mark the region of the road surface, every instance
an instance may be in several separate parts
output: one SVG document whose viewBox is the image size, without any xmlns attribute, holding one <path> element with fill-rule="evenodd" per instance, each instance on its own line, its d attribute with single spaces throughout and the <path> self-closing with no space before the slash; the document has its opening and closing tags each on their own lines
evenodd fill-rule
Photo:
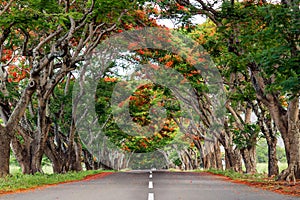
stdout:
<svg viewBox="0 0 300 200">
<path fill-rule="evenodd" d="M 99 179 L 58 185 L 21 193 L 5 195 L 0 196 L 0 200 L 89 200 L 203 200 L 288 200 L 300 199 L 300 198 L 282 195 L 267 191 L 234 183 L 224 181 L 221 177 L 209 175 L 204 173 L 174 172 L 156 171 L 133 171 L 129 172 L 116 173 Z"/>
</svg>

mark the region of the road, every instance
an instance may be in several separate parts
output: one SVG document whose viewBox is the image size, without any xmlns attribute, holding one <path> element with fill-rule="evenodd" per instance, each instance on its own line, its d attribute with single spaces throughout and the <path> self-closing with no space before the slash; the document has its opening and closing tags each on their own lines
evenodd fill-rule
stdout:
<svg viewBox="0 0 300 200">
<path fill-rule="evenodd" d="M 122 172 L 113 174 L 99 179 L 63 184 L 25 192 L 0 196 L 0 200 L 89 200 L 174 200 L 259 200 L 292 200 L 300 198 L 277 194 L 272 192 L 262 190 L 244 185 L 224 181 L 221 177 L 209 175 L 204 173 L 174 172 L 158 171 L 132 171 L 130 172 Z"/>
</svg>

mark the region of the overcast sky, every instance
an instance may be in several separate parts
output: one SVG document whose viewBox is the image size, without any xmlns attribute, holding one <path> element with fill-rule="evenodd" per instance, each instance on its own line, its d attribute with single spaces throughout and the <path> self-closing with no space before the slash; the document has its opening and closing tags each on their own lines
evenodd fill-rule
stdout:
<svg viewBox="0 0 300 200">
<path fill-rule="evenodd" d="M 176 26 L 176 22 L 175 20 L 167 19 L 157 19 L 157 22 L 159 25 L 163 25 L 169 28 L 175 28 Z M 200 24 L 205 22 L 206 18 L 202 17 L 204 16 L 199 15 L 195 15 L 194 17 L 193 15 L 192 22 L 194 24 Z M 178 27 L 178 24 L 177 25 Z"/>
</svg>

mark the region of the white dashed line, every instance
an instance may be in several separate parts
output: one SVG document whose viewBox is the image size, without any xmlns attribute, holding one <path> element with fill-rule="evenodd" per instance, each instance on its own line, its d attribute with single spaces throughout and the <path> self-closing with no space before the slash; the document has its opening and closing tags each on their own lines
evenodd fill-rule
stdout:
<svg viewBox="0 0 300 200">
<path fill-rule="evenodd" d="M 149 181 L 149 187 L 147 188 L 152 189 L 153 187 L 153 182 L 151 181 Z"/>
<path fill-rule="evenodd" d="M 154 193 L 148 193 L 148 200 L 154 200 Z"/>
<path fill-rule="evenodd" d="M 154 200 L 154 193 L 148 193 L 148 200 Z M 148 187 L 149 189 L 153 189 L 153 182 L 151 181 L 149 181 L 149 186 Z M 149 172 L 150 173 L 149 177 L 151 180 L 153 176 L 152 171 L 151 169 Z"/>
</svg>

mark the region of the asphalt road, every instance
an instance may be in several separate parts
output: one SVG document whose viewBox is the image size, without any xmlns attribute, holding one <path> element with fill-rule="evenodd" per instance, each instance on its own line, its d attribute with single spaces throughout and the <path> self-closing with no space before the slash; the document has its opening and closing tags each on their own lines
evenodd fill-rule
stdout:
<svg viewBox="0 0 300 200">
<path fill-rule="evenodd" d="M 180 173 L 175 173 L 159 171 L 153 171 L 151 174 L 150 171 L 134 171 L 130 172 L 116 173 L 99 179 L 58 185 L 21 193 L 5 195 L 0 196 L 1 200 L 61 200 L 147 200 L 231 200 L 292 200 L 300 198 L 282 195 L 242 185 L 224 181 L 220 177 L 203 174 L 190 173 L 186 172 Z"/>
</svg>

